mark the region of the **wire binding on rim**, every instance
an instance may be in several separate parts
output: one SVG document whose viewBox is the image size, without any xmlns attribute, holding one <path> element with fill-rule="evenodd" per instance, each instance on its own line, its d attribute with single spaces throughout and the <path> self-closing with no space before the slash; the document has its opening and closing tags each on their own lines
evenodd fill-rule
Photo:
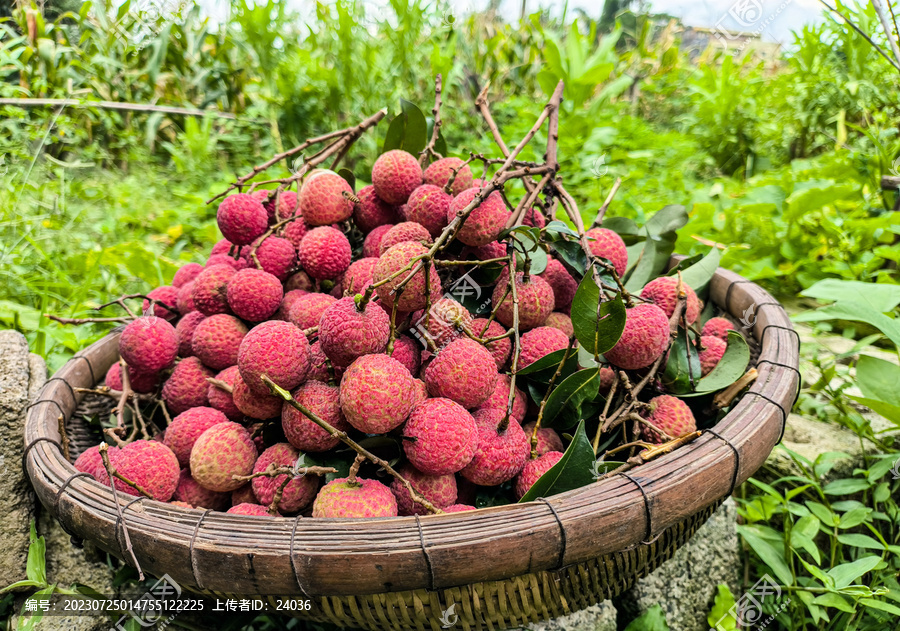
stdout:
<svg viewBox="0 0 900 631">
<path fill-rule="evenodd" d="M 417 526 L 420 541 L 429 575 L 429 585 L 428 587 L 429 591 L 434 591 L 435 587 L 435 578 L 433 566 L 425 541 L 424 534 L 421 524 L 419 515 L 415 515 L 415 519 Z"/>
<path fill-rule="evenodd" d="M 781 411 L 782 417 L 782 426 L 779 438 L 776 444 L 780 444 L 784 436 L 788 414 L 782 405 L 767 396 L 752 390 L 748 390 L 741 398 L 751 395 L 755 395 L 765 400 L 774 405 Z"/>
<path fill-rule="evenodd" d="M 645 515 L 647 522 L 647 533 L 642 543 L 646 545 L 653 543 L 656 538 L 652 538 L 652 517 L 650 508 L 648 495 L 642 485 L 636 480 L 626 473 L 623 472 L 619 474 L 626 478 L 638 487 L 644 500 Z"/>
<path fill-rule="evenodd" d="M 201 591 L 205 589 L 201 582 L 200 582 L 196 572 L 197 566 L 194 551 L 194 544 L 201 525 L 206 516 L 211 512 L 211 509 L 206 509 L 202 514 L 199 519 L 192 534 L 189 545 L 189 555 L 191 566 L 192 576 L 196 585 Z"/>
<path fill-rule="evenodd" d="M 66 412 L 56 400 L 50 399 L 40 399 L 30 404 L 25 408 L 25 412 L 29 411 L 31 408 L 35 407 L 39 404 L 44 403 L 50 403 L 55 404 L 61 415 L 66 416 Z"/>
<path fill-rule="evenodd" d="M 791 327 L 787 327 L 779 325 L 769 324 L 763 328 L 760 334 L 760 347 L 764 344 L 767 330 L 771 328 L 778 329 L 785 331 L 794 335 L 796 339 L 798 348 L 799 349 L 801 342 L 799 334 L 796 330 Z"/>
<path fill-rule="evenodd" d="M 87 364 L 91 375 L 91 383 L 96 385 L 97 381 L 96 376 L 91 363 L 89 359 L 83 355 L 77 354 L 72 357 L 71 361 L 78 359 L 84 360 Z"/>
<path fill-rule="evenodd" d="M 798 399 L 802 388 L 802 376 L 798 368 L 782 363 L 769 360 L 759 360 L 757 363 L 757 367 L 762 364 L 768 364 L 788 369 L 794 372 L 797 376 L 797 385 L 791 409 Z"/>
<path fill-rule="evenodd" d="M 736 285 L 747 284 L 752 284 L 754 282 L 746 279 L 742 279 L 731 283 L 726 291 L 726 294 L 724 302 L 725 311 L 730 313 L 731 311 L 730 301 L 732 292 Z"/>
<path fill-rule="evenodd" d="M 728 494 L 730 497 L 734 492 L 737 485 L 737 481 L 740 468 L 740 451 L 733 445 L 731 441 L 723 436 L 713 429 L 706 430 L 706 432 L 718 438 L 726 443 L 731 449 L 734 454 L 735 464 L 732 479 L 730 490 Z"/>
<path fill-rule="evenodd" d="M 301 515 L 298 515 L 294 523 L 291 534 L 289 549 L 289 556 L 292 570 L 294 574 L 295 580 L 302 594 L 307 598 L 311 598 L 300 579 L 294 555 L 293 550 L 297 528 L 302 517 Z"/>
<path fill-rule="evenodd" d="M 557 564 L 553 571 L 561 569 L 563 567 L 567 545 L 567 535 L 565 527 L 555 508 L 550 503 L 546 498 L 538 498 L 537 501 L 544 503 L 550 510 L 558 524 L 560 531 L 560 549 Z"/>
<path fill-rule="evenodd" d="M 77 397 L 73 387 L 67 380 L 61 377 L 52 377 L 45 382 L 42 388 L 42 392 L 51 382 L 58 381 L 64 383 L 70 393 L 73 400 L 73 406 L 77 406 Z"/>
<path fill-rule="evenodd" d="M 47 442 L 53 444 L 62 454 L 62 447 L 58 440 L 49 437 L 39 437 L 26 446 L 22 458 L 22 469 L 27 470 L 27 458 L 32 448 L 41 442 Z"/>
<path fill-rule="evenodd" d="M 63 493 L 70 483 L 75 479 L 81 477 L 89 477 L 94 480 L 94 476 L 92 474 L 85 472 L 77 472 L 70 476 L 65 480 L 56 494 L 54 504 L 55 512 L 58 507 Z"/>
<path fill-rule="evenodd" d="M 121 525 L 123 530 L 128 527 L 124 524 L 124 515 L 130 506 L 147 498 L 143 496 L 139 496 L 126 504 L 116 518 L 114 529 L 116 540 L 120 547 L 121 557 L 124 559 L 129 555 L 125 547 L 122 543 L 119 537 L 119 526 Z M 136 564 L 137 563 L 136 556 L 132 550 L 131 555 Z"/>
</svg>

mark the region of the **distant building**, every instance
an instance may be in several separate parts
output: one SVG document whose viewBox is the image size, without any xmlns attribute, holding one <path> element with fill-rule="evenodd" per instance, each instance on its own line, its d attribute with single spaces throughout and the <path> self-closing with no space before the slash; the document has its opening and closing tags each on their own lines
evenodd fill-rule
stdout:
<svg viewBox="0 0 900 631">
<path fill-rule="evenodd" d="M 719 27 L 711 28 L 683 26 L 681 49 L 687 51 L 691 60 L 695 60 L 709 47 L 725 51 L 735 56 L 742 56 L 750 51 L 754 58 L 773 64 L 778 62 L 781 52 L 781 44 L 762 40 L 758 33 L 752 32 L 729 31 Z"/>
</svg>

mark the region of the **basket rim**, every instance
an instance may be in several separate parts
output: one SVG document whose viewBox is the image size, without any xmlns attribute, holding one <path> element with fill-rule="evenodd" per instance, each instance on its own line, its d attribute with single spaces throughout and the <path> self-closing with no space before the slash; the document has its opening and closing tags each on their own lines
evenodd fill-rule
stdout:
<svg viewBox="0 0 900 631">
<path fill-rule="evenodd" d="M 119 498 L 128 530 L 122 527 L 110 488 L 77 472 L 60 450 L 59 416 L 71 417 L 80 398 L 71 387 L 91 387 L 117 356 L 118 333 L 114 331 L 74 356 L 46 383 L 28 410 L 25 425 L 25 467 L 40 500 L 69 531 L 124 559 L 128 538 L 143 569 L 159 575 L 166 573 L 194 589 L 234 593 L 339 596 L 451 587 L 542 571 L 552 571 L 649 542 L 668 528 L 724 498 L 754 473 L 779 441 L 799 387 L 799 340 L 784 309 L 766 290 L 730 271 L 719 268 L 710 283 L 710 299 L 734 317 L 756 315 L 750 331 L 760 343 L 757 380 L 715 427 L 691 443 L 628 472 L 545 499 L 451 514 L 358 520 L 242 516 L 180 507 L 143 498 Z M 258 575 L 266 574 L 271 583 L 261 583 Z M 684 257 L 672 256 L 672 266 Z"/>
</svg>

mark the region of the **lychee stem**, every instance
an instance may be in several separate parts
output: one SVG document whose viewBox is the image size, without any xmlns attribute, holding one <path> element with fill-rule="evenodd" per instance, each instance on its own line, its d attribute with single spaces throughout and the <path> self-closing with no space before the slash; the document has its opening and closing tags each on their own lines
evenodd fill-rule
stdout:
<svg viewBox="0 0 900 631">
<path fill-rule="evenodd" d="M 510 389 L 508 397 L 506 414 L 504 418 L 501 422 L 502 428 L 498 427 L 498 431 L 504 431 L 508 425 L 512 412 L 515 393 L 519 357 L 521 352 L 519 312 L 519 303 L 516 285 L 516 256 L 514 251 L 510 248 L 508 251 L 509 267 L 510 271 L 509 278 L 509 289 L 512 296 L 513 310 L 513 323 L 512 327 L 514 340 L 514 345 L 511 363 Z"/>
<path fill-rule="evenodd" d="M 537 455 L 537 436 L 541 426 L 543 415 L 547 401 L 555 383 L 568 359 L 572 350 L 575 341 L 574 337 L 570 338 L 568 346 L 551 379 L 548 384 L 546 391 L 541 401 L 537 418 L 530 438 L 531 448 L 531 457 L 536 459 Z"/>
<path fill-rule="evenodd" d="M 227 382 L 214 378 L 206 378 L 207 383 L 208 383 L 225 392 L 232 394 L 233 392 L 233 386 Z"/>
<path fill-rule="evenodd" d="M 600 439 L 603 432 L 603 428 L 612 403 L 616 396 L 619 383 L 619 379 L 614 378 L 608 394 L 607 395 L 603 410 L 598 420 L 598 426 L 592 446 L 595 457 L 596 457 L 598 452 Z M 627 377 L 623 371 L 618 374 L 625 379 L 627 379 Z"/>
<path fill-rule="evenodd" d="M 362 486 L 357 481 L 357 475 L 362 464 L 366 459 L 363 455 L 357 454 L 349 470 L 347 478 L 347 483 L 352 486 Z"/>
<path fill-rule="evenodd" d="M 439 137 L 442 124 L 442 120 L 440 114 L 442 102 L 441 98 L 442 92 L 442 76 L 439 72 L 435 78 L 435 103 L 432 109 L 433 123 L 432 135 L 425 147 L 420 153 L 419 160 L 419 166 L 423 168 L 429 157 L 439 157 L 440 155 L 435 152 L 434 148 Z"/>
<path fill-rule="evenodd" d="M 138 572 L 139 576 L 139 580 L 144 581 L 144 576 L 142 569 L 133 549 L 128 530 L 127 525 L 118 497 L 118 492 L 114 480 L 116 473 L 110 464 L 108 453 L 108 445 L 104 443 L 99 446 L 99 453 L 104 467 L 108 475 L 119 522 L 121 523 L 125 542 L 125 550 L 129 553 Z M 140 492 L 149 497 L 143 490 L 137 489 Z M 123 482 L 129 483 L 120 476 L 118 476 Z"/>
</svg>

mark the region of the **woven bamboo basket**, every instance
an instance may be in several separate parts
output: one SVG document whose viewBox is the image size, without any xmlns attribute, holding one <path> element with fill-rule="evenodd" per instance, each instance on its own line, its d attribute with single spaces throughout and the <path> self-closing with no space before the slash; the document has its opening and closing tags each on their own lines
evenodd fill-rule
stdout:
<svg viewBox="0 0 900 631">
<path fill-rule="evenodd" d="M 442 614 L 454 605 L 454 629 L 505 629 L 564 615 L 620 594 L 672 556 L 708 518 L 716 507 L 759 468 L 783 434 L 785 421 L 799 389 L 799 340 L 784 310 L 770 294 L 737 274 L 719 269 L 710 284 L 710 299 L 735 321 L 751 311 L 757 319 L 750 330 L 759 377 L 716 425 L 690 444 L 631 471 L 545 500 L 460 513 L 370 520 L 347 520 L 242 516 L 178 507 L 142 498 L 119 497 L 125 520 L 119 519 L 111 490 L 74 469 L 61 450 L 59 424 L 68 422 L 71 452 L 95 443 L 72 418 L 81 401 L 72 387 L 92 387 L 117 358 L 118 334 L 112 333 L 75 356 L 47 383 L 27 413 L 24 464 L 41 501 L 74 537 L 87 540 L 130 563 L 125 544 L 125 528 L 142 569 L 158 576 L 167 574 L 186 589 L 211 595 L 292 596 L 311 600 L 311 611 L 293 613 L 311 620 L 373 630 L 442 629 Z"/>
</svg>

